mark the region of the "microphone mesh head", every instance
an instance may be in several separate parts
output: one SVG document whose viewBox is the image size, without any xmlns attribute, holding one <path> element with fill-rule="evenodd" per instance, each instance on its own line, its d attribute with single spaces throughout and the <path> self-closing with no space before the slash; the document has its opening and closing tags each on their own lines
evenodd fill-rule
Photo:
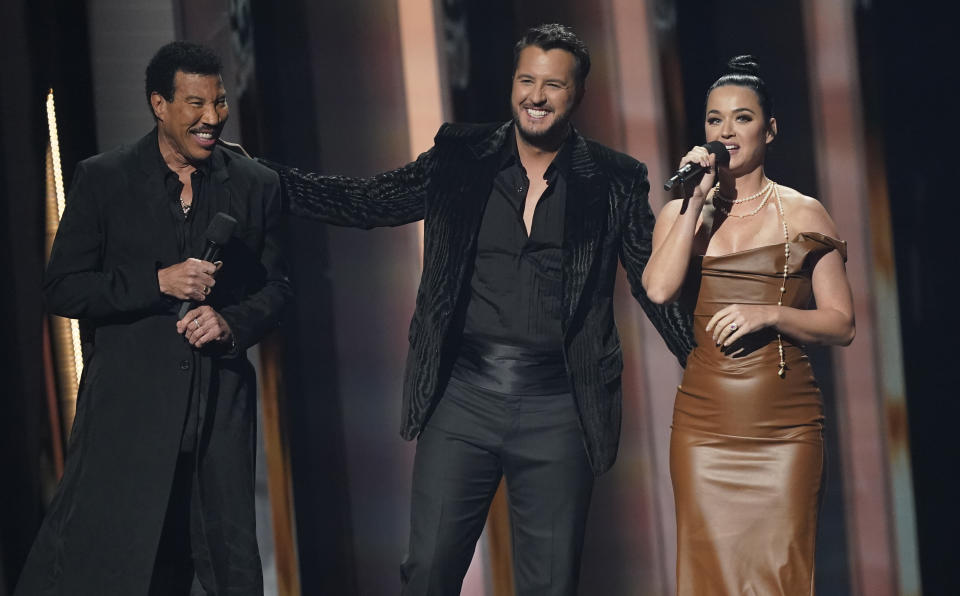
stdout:
<svg viewBox="0 0 960 596">
<path fill-rule="evenodd" d="M 205 233 L 205 238 L 210 242 L 217 245 L 223 245 L 227 244 L 232 234 L 234 228 L 237 222 L 236 219 L 223 212 L 219 212 L 214 215 Z"/>
<path fill-rule="evenodd" d="M 709 152 L 715 155 L 717 164 L 720 165 L 728 164 L 730 157 L 729 152 L 721 141 L 712 141 L 702 146 Z"/>
</svg>

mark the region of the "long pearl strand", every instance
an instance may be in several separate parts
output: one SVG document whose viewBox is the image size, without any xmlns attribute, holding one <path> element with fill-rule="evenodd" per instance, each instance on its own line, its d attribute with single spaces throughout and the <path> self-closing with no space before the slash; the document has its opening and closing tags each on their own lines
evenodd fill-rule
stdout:
<svg viewBox="0 0 960 596">
<path fill-rule="evenodd" d="M 784 262 L 781 287 L 779 289 L 778 304 L 777 302 L 778 310 L 782 309 L 783 300 L 786 290 L 786 286 L 788 275 L 790 251 L 789 233 L 781 198 L 778 187 L 775 183 L 773 187 L 777 203 L 779 213 L 781 218 L 784 235 Z M 781 378 L 785 377 L 786 365 L 781 334 L 778 330 L 777 334 L 779 359 L 779 367 L 778 374 Z"/>
</svg>

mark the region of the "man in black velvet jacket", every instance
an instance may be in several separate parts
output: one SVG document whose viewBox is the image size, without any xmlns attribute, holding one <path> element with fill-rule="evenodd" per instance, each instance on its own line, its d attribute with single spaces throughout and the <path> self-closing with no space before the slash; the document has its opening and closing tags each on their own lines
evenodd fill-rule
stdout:
<svg viewBox="0 0 960 596">
<path fill-rule="evenodd" d="M 265 162 L 277 171 L 294 213 L 339 225 L 369 228 L 424 220 L 424 266 L 409 336 L 410 345 L 403 391 L 402 437 L 418 440 L 414 468 L 410 546 L 402 571 L 404 594 L 458 594 L 501 474 L 507 481 L 512 524 L 516 586 L 519 594 L 575 594 L 584 529 L 594 477 L 610 468 L 616 456 L 620 429 L 622 356 L 612 308 L 618 256 L 626 271 L 634 294 L 681 363 L 692 345 L 688 320 L 674 308 L 653 306 L 644 295 L 639 279 L 649 256 L 654 219 L 647 200 L 646 167 L 634 159 L 582 138 L 568 123 L 583 94 L 590 61 L 585 45 L 566 26 L 545 25 L 529 30 L 517 44 L 511 100 L 514 120 L 501 125 L 443 125 L 432 148 L 406 167 L 365 179 L 315 175 Z"/>
</svg>

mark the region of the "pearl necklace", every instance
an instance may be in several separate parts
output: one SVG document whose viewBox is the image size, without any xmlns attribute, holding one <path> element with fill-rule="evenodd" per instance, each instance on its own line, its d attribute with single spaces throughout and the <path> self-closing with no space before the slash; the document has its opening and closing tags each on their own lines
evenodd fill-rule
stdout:
<svg viewBox="0 0 960 596">
<path fill-rule="evenodd" d="M 760 212 L 766 205 L 771 195 L 771 191 L 775 190 L 776 185 L 772 180 L 760 191 L 749 197 L 741 199 L 730 199 L 721 195 L 719 187 L 719 182 L 715 185 L 713 197 L 721 199 L 719 200 L 730 204 L 726 206 L 721 203 L 714 203 L 717 209 L 727 216 L 742 219 L 753 216 Z M 745 203 L 756 199 L 762 196 L 763 200 L 753 210 L 745 214 L 738 214 L 730 213 L 734 204 Z"/>
<path fill-rule="evenodd" d="M 720 185 L 719 180 L 715 185 L 715 195 L 721 200 L 730 204 L 739 204 L 749 202 L 754 200 L 769 192 L 774 183 L 771 179 L 767 184 L 757 192 L 750 196 L 745 198 L 731 199 L 725 196 L 720 193 Z"/>
<path fill-rule="evenodd" d="M 788 273 L 790 252 L 789 233 L 781 198 L 778 187 L 771 181 L 776 198 L 779 213 L 781 218 L 785 241 L 784 248 L 784 264 L 782 278 L 782 283 L 779 289 L 778 304 L 777 302 L 778 310 L 782 307 L 788 277 Z M 781 378 L 785 377 L 786 365 L 781 334 L 778 330 L 777 335 L 778 343 L 779 365 L 778 374 Z"/>
</svg>

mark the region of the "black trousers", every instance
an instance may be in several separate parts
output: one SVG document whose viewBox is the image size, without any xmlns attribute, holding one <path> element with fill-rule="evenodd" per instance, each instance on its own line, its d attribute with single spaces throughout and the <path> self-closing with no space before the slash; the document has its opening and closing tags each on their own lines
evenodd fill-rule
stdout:
<svg viewBox="0 0 960 596">
<path fill-rule="evenodd" d="M 501 476 L 506 478 L 512 534 L 514 573 L 518 596 L 576 594 L 585 526 L 593 484 L 593 475 L 586 454 L 572 394 L 568 393 L 528 396 L 510 395 L 482 388 L 453 378 L 418 441 L 413 472 L 410 549 L 401 569 L 404 596 L 458 595 Z"/>
</svg>

